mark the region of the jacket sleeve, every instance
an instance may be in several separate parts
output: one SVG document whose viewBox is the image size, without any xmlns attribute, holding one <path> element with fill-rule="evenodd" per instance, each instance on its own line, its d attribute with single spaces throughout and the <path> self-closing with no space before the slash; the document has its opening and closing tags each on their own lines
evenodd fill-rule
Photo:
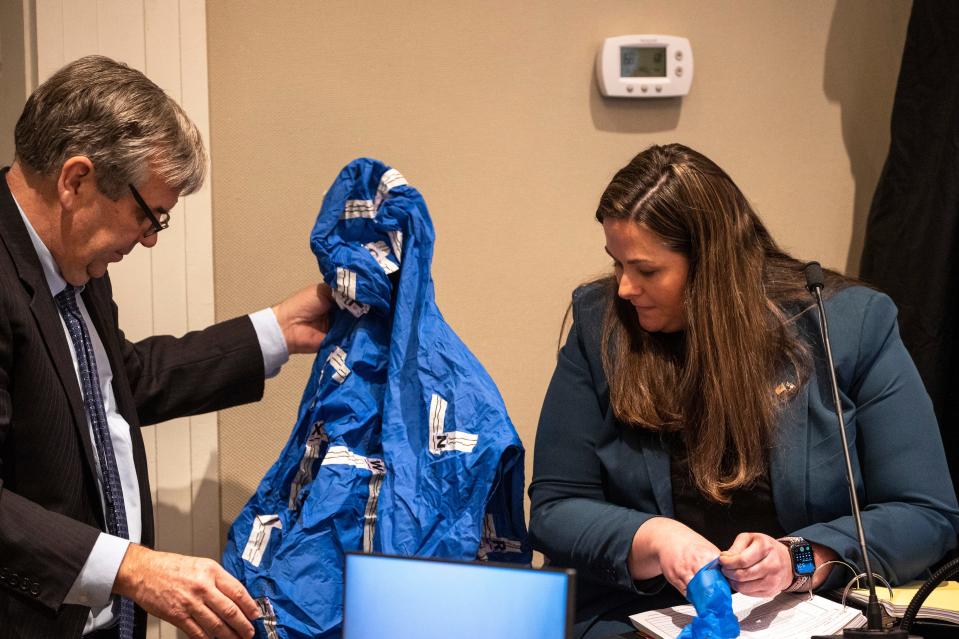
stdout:
<svg viewBox="0 0 959 639">
<path fill-rule="evenodd" d="M 864 528 L 873 571 L 881 574 L 895 585 L 917 577 L 956 544 L 959 512 L 933 407 L 915 367 L 899 336 L 895 306 L 887 296 L 873 293 L 866 302 L 859 331 L 858 347 L 845 392 L 855 405 L 855 447 L 858 454 L 859 480 L 858 492 Z M 850 515 L 799 529 L 796 534 L 833 549 L 845 560 L 863 569 L 854 520 Z M 843 571 L 834 570 L 826 586 L 834 587 L 848 580 Z"/>
<path fill-rule="evenodd" d="M 574 306 L 574 321 L 565 345 L 559 353 L 557 365 L 545 398 L 535 440 L 533 479 L 529 490 L 531 499 L 530 534 L 534 548 L 544 553 L 552 563 L 573 568 L 592 579 L 638 592 L 657 592 L 664 582 L 660 579 L 634 583 L 628 571 L 627 560 L 634 534 L 640 526 L 654 515 L 609 503 L 605 497 L 603 468 L 596 449 L 616 435 L 605 419 L 605 410 L 585 351 L 578 311 Z"/>
<path fill-rule="evenodd" d="M 189 332 L 181 337 L 163 336 L 150 337 L 135 343 L 125 339 L 123 332 L 119 331 L 123 363 L 141 424 L 148 425 L 175 418 L 218 410 L 258 400 L 262 397 L 265 381 L 263 355 L 252 322 L 247 315 L 213 325 L 203 330 Z M 112 304 L 113 320 L 117 322 L 117 306 Z"/>
</svg>

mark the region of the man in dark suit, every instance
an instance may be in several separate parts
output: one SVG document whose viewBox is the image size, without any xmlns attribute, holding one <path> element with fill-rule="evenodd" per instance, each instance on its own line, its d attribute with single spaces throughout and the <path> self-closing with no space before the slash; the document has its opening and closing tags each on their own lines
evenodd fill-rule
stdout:
<svg viewBox="0 0 959 639">
<path fill-rule="evenodd" d="M 196 128 L 179 106 L 141 73 L 103 57 L 91 56 L 67 65 L 37 89 L 28 100 L 16 128 L 16 159 L 0 180 L 0 638 L 143 637 L 146 611 L 173 623 L 193 637 L 251 637 L 258 607 L 241 585 L 213 561 L 154 551 L 150 494 L 140 426 L 260 399 L 266 375 L 275 374 L 290 352 L 315 352 L 323 338 L 330 293 L 324 285 L 306 288 L 275 307 L 179 337 L 154 337 L 131 344 L 119 328 L 107 268 L 138 245 L 153 247 L 180 195 L 197 191 L 205 178 L 206 154 Z"/>
</svg>

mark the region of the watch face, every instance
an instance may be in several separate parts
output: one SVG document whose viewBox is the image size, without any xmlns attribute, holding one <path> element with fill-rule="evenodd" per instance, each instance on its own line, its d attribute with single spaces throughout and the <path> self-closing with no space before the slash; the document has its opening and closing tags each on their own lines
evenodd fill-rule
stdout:
<svg viewBox="0 0 959 639">
<path fill-rule="evenodd" d="M 794 572 L 798 576 L 810 576 L 815 572 L 815 567 L 812 546 L 808 543 L 802 542 L 791 545 L 790 550 Z"/>
</svg>

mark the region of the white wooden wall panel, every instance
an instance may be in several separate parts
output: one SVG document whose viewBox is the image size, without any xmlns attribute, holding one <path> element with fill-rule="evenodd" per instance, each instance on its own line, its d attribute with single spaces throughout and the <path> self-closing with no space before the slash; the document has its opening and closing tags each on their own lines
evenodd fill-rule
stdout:
<svg viewBox="0 0 959 639">
<path fill-rule="evenodd" d="M 193 507 L 192 544 L 194 555 L 218 557 L 220 553 L 220 504 L 219 481 L 218 432 L 216 414 L 191 418 L 191 495 Z M 189 301 L 187 323 L 190 330 L 202 328 L 212 322 L 214 317 L 214 288 L 211 181 L 207 179 L 202 190 L 186 202 L 185 279 Z M 208 141 L 210 127 L 207 53 L 206 0 L 181 0 L 179 4 L 181 64 L 184 70 L 181 74 L 182 103 Z"/>
<path fill-rule="evenodd" d="M 39 77 L 46 78 L 61 65 L 64 58 L 63 9 L 62 2 L 56 2 L 36 0 L 34 14 L 37 27 L 35 36 L 36 48 L 36 64 Z"/>
<path fill-rule="evenodd" d="M 206 53 L 206 0 L 35 0 L 37 76 L 41 82 L 67 62 L 90 53 L 104 54 L 139 69 L 177 100 L 199 127 L 205 141 L 209 141 L 208 84 Z M 207 326 L 214 321 L 211 194 L 208 181 L 199 193 L 182 198 L 172 212 L 170 228 L 160 234 L 157 245 L 151 250 L 139 247 L 110 270 L 122 328 L 133 341 L 154 334 L 179 334 Z M 143 430 L 155 507 L 158 548 L 174 552 L 219 558 L 219 485 L 216 414 L 176 420 Z M 151 620 L 148 635 L 151 639 L 168 639 L 184 636 L 167 624 Z"/>
</svg>

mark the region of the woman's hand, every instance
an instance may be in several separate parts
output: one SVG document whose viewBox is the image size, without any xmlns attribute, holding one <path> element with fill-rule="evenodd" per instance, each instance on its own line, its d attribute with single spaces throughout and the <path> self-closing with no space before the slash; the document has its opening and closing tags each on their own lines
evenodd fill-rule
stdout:
<svg viewBox="0 0 959 639">
<path fill-rule="evenodd" d="M 678 521 L 664 517 L 654 517 L 641 526 L 634 537 L 629 557 L 630 571 L 634 579 L 643 579 L 662 574 L 666 580 L 685 596 L 687 584 L 697 571 L 720 554 L 719 549 L 705 538 Z"/>
<path fill-rule="evenodd" d="M 788 587 L 793 581 L 792 564 L 787 547 L 776 539 L 761 533 L 741 533 L 736 538 L 731 547 L 720 554 L 720 565 L 723 573 L 729 581 L 732 588 L 746 595 L 766 597 L 778 594 Z"/>
</svg>

